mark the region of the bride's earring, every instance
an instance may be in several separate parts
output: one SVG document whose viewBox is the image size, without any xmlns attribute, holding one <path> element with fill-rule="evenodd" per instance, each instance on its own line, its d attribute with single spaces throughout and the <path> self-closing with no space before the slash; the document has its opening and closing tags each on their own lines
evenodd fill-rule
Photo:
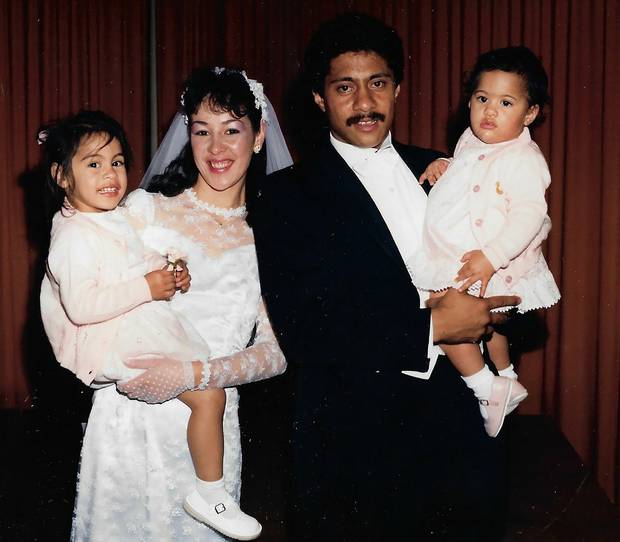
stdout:
<svg viewBox="0 0 620 542">
<path fill-rule="evenodd" d="M 255 154 L 258 154 L 260 151 L 262 147 L 261 144 L 256 144 L 253 150 Z"/>
</svg>

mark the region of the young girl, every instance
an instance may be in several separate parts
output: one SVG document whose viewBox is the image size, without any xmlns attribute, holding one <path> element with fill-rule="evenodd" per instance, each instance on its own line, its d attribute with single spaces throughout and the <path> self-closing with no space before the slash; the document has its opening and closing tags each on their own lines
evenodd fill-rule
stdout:
<svg viewBox="0 0 620 542">
<path fill-rule="evenodd" d="M 527 47 L 508 47 L 487 52 L 479 57 L 467 81 L 465 90 L 470 112 L 470 125 L 459 140 L 452 159 L 434 161 L 420 178 L 420 183 L 427 179 L 433 184 L 441 175 L 441 181 L 430 191 L 423 237 L 423 248 L 410 263 L 414 283 L 420 288 L 439 293 L 450 286 L 475 295 L 518 295 L 521 299 L 519 312 L 549 307 L 559 300 L 560 294 L 541 252 L 541 244 L 546 238 L 551 226 L 544 195 L 550 181 L 548 167 L 538 146 L 531 140 L 528 126 L 540 119 L 543 107 L 547 101 L 547 76 L 539 59 Z M 441 345 L 444 351 L 479 400 L 486 430 L 491 437 L 497 436 L 507 415 L 528 395 L 519 381 L 510 360 L 507 338 L 496 330 L 486 342 L 489 354 L 499 373 L 496 377 L 485 364 L 477 344 Z"/>
<path fill-rule="evenodd" d="M 187 434 L 192 459 L 203 488 L 199 497 L 211 504 L 214 511 L 205 522 L 228 536 L 244 540 L 254 539 L 261 533 L 261 526 L 255 519 L 242 512 L 222 484 L 223 443 L 222 420 L 226 397 L 222 389 L 206 390 L 200 377 L 202 369 L 195 360 L 209 358 L 209 349 L 190 323 L 172 310 L 167 302 L 178 288 L 182 293 L 189 288 L 189 274 L 177 261 L 168 262 L 162 255 L 148 252 L 118 206 L 127 190 L 127 172 L 131 155 L 124 131 L 116 121 L 102 112 L 85 111 L 46 126 L 38 135 L 45 152 L 44 165 L 50 188 L 61 208 L 54 216 L 46 271 L 41 290 L 41 309 L 44 326 L 55 354 L 61 365 L 72 371 L 87 385 L 99 386 L 132 378 L 143 371 L 126 367 L 123 359 L 156 354 L 184 361 L 182 374 L 160 379 L 172 397 L 185 390 L 198 388 L 203 391 L 186 391 L 178 397 L 192 409 Z M 138 399 L 153 403 L 153 397 L 145 394 Z M 161 247 L 164 254 L 170 254 L 176 247 Z"/>
</svg>

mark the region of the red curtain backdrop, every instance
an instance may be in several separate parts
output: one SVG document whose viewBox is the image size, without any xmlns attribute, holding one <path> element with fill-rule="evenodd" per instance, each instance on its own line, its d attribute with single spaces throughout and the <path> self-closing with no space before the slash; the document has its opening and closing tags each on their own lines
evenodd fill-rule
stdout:
<svg viewBox="0 0 620 542">
<path fill-rule="evenodd" d="M 125 127 L 133 144 L 138 166 L 131 179 L 139 178 L 144 164 L 145 74 L 147 20 L 147 3 L 143 1 L 124 1 L 88 2 L 56 0 L 26 1 L 0 0 L 0 243 L 1 261 L 0 314 L 0 404 L 6 407 L 23 408 L 31 404 L 31 387 L 26 378 L 26 350 L 33 337 L 24 337 L 29 308 L 35 309 L 39 274 L 35 271 L 38 254 L 28 227 L 32 220 L 33 207 L 26 208 L 26 189 L 23 185 L 24 174 L 36 165 L 40 157 L 40 150 L 35 142 L 36 129 L 44 122 L 84 108 L 102 109 L 116 117 Z M 32 369 L 36 371 L 37 360 L 29 360 Z"/>
<path fill-rule="evenodd" d="M 346 10 L 367 12 L 394 26 L 403 39 L 407 63 L 398 106 L 395 135 L 401 141 L 448 151 L 448 119 L 458 106 L 463 72 L 471 66 L 479 53 L 495 47 L 524 43 L 540 55 L 549 73 L 552 102 L 546 122 L 533 134 L 548 159 L 553 179 L 548 195 L 549 210 L 554 226 L 546 247 L 547 258 L 564 297 L 559 305 L 540 314 L 539 320 L 516 337 L 520 376 L 531 393 L 520 412 L 552 415 L 582 458 L 592 468 L 611 500 L 619 501 L 620 464 L 619 433 L 620 349 L 618 327 L 620 248 L 620 72 L 618 64 L 620 16 L 620 0 L 418 0 L 249 1 L 156 0 L 157 107 L 160 139 L 177 107 L 182 82 L 193 66 L 205 63 L 240 66 L 263 84 L 283 123 L 285 134 L 292 142 L 305 125 L 286 120 L 291 112 L 290 98 L 310 33 L 323 21 Z M 28 280 L 24 271 L 32 258 L 22 224 L 21 196 L 15 182 L 16 175 L 37 159 L 31 136 L 39 120 L 87 102 L 108 109 L 126 125 L 137 152 L 145 138 L 144 49 L 147 20 L 143 3 L 123 3 L 123 9 L 110 9 L 116 2 L 96 2 L 89 17 L 80 3 L 58 2 L 25 3 L 1 2 L 0 107 L 4 130 L 0 147 L 2 184 L 2 250 L 13 257 L 2 260 L 2 395 L 11 405 L 22 402 L 26 383 L 21 375 L 19 343 Z"/>
</svg>

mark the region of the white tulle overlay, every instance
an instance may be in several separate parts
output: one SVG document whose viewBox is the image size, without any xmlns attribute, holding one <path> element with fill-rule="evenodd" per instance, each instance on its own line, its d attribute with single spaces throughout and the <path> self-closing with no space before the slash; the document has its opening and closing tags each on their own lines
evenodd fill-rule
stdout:
<svg viewBox="0 0 620 542">
<path fill-rule="evenodd" d="M 156 406 L 127 399 L 112 386 L 96 391 L 84 439 L 73 525 L 72 540 L 93 542 L 210 541 L 225 540 L 222 536 L 188 516 L 182 507 L 183 498 L 193 488 L 195 476 L 186 441 L 186 430 L 190 409 L 176 399 Z M 201 204 L 191 189 L 172 199 L 138 190 L 128 198 L 125 212 L 148 245 L 158 250 L 173 248 L 186 256 L 193 281 L 189 293 L 176 295 L 171 302 L 172 307 L 190 321 L 209 346 L 216 366 L 213 377 L 220 386 L 239 384 L 279 374 L 285 369 L 285 361 L 274 337 L 262 304 L 253 238 L 242 212 L 229 212 Z M 241 452 L 238 417 L 238 394 L 235 388 L 226 388 L 227 401 L 224 419 L 225 452 L 224 457 L 224 475 L 227 490 L 238 500 L 240 495 Z M 254 345 L 246 349 L 256 324 L 257 330 Z"/>
<path fill-rule="evenodd" d="M 188 141 L 188 129 L 183 116 L 181 113 L 177 113 L 174 118 L 165 136 L 152 159 L 142 179 L 141 187 L 146 188 L 153 176 L 163 173 L 166 167 L 178 156 L 185 145 Z"/>
</svg>

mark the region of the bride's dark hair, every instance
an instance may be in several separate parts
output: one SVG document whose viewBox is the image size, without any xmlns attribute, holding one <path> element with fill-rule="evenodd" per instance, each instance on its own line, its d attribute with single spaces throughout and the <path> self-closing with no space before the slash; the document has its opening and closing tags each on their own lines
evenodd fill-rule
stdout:
<svg viewBox="0 0 620 542">
<path fill-rule="evenodd" d="M 188 120 L 204 103 L 215 112 L 226 112 L 237 118 L 248 117 L 255 133 L 260 130 L 261 110 L 255 104 L 255 98 L 244 75 L 239 70 L 226 68 L 214 68 L 209 66 L 195 69 L 184 83 L 184 90 L 181 99 L 182 106 L 181 111 Z M 190 141 L 188 141 L 179 154 L 166 168 L 162 174 L 154 176 L 146 187 L 149 192 L 157 192 L 170 197 L 175 196 L 195 185 L 198 179 L 198 170 L 195 163 Z M 258 168 L 256 161 L 264 160 L 263 151 L 257 156 L 253 156 L 248 173 L 248 177 Z"/>
</svg>

